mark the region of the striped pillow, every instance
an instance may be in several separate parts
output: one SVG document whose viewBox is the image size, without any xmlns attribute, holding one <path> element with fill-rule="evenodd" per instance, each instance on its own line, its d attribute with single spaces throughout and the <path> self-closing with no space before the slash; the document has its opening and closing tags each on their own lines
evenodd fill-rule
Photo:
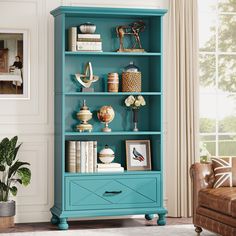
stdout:
<svg viewBox="0 0 236 236">
<path fill-rule="evenodd" d="M 221 158 L 212 158 L 212 165 L 215 177 L 215 180 L 213 186 L 214 188 L 225 187 L 235 187 L 236 185 L 236 157 L 223 157 Z"/>
</svg>

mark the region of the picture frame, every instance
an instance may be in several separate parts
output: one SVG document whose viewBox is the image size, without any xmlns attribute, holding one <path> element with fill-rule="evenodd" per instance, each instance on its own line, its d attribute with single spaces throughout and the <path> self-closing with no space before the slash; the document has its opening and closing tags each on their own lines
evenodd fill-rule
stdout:
<svg viewBox="0 0 236 236">
<path fill-rule="evenodd" d="M 0 29 L 0 99 L 30 99 L 30 62 L 29 57 L 30 53 L 29 44 L 30 46 L 29 38 L 29 34 L 28 30 L 24 29 Z"/>
<path fill-rule="evenodd" d="M 127 140 L 125 141 L 126 147 L 126 156 L 127 170 L 130 171 L 138 171 L 138 170 L 142 171 L 147 170 L 151 170 L 151 153 L 150 140 Z"/>
</svg>

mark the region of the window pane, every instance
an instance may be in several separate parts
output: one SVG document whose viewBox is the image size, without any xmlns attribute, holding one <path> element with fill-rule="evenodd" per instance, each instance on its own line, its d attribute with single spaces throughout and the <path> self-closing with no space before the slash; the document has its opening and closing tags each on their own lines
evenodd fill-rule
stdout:
<svg viewBox="0 0 236 236">
<path fill-rule="evenodd" d="M 200 51 L 204 51 L 211 52 L 215 51 L 216 47 L 216 16 L 209 13 L 202 13 L 199 17 L 199 45 Z"/>
<path fill-rule="evenodd" d="M 223 136 L 219 136 L 219 156 L 235 156 L 236 154 L 236 136 L 232 136 L 224 135 Z"/>
<path fill-rule="evenodd" d="M 209 135 L 205 136 L 200 136 L 200 143 L 201 141 L 200 145 L 201 149 L 200 150 L 200 155 L 204 155 L 204 151 L 206 154 L 208 151 L 210 157 L 211 156 L 215 156 L 216 154 L 216 136 L 212 135 Z M 205 150 L 202 150 L 202 146 L 203 148 Z"/>
<path fill-rule="evenodd" d="M 216 11 L 217 7 L 217 0 L 199 0 L 198 2 L 198 6 L 199 12 L 211 12 Z"/>
<path fill-rule="evenodd" d="M 236 132 L 236 95 L 220 95 L 218 98 L 218 107 L 217 105 L 218 111 L 218 116 L 219 132 L 222 133 L 231 133 Z"/>
<path fill-rule="evenodd" d="M 211 133 L 216 132 L 216 96 L 214 95 L 205 95 L 201 94 L 200 99 L 200 133 Z"/>
<path fill-rule="evenodd" d="M 218 0 L 219 2 L 218 8 L 219 6 L 219 11 L 224 12 L 235 12 L 236 10 L 236 1 L 234 0 Z"/>
<path fill-rule="evenodd" d="M 199 57 L 199 74 L 200 84 L 201 88 L 210 89 L 214 88 L 215 87 L 216 69 L 216 62 L 215 55 L 204 54 L 200 54 Z"/>
<path fill-rule="evenodd" d="M 230 92 L 236 92 L 236 55 L 223 55 L 219 56 L 219 63 L 218 67 L 219 73 L 219 89 L 223 91 Z"/>
<path fill-rule="evenodd" d="M 220 15 L 219 18 L 219 51 L 224 52 L 235 52 L 236 50 L 236 15 Z"/>
<path fill-rule="evenodd" d="M 200 133 L 215 133 L 216 131 L 216 120 L 211 118 L 200 118 Z"/>
</svg>

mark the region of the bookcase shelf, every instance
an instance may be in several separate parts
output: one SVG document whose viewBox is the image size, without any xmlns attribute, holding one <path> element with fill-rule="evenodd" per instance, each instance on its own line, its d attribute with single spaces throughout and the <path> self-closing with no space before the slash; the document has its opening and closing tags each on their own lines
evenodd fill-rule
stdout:
<svg viewBox="0 0 236 236">
<path fill-rule="evenodd" d="M 114 52 L 89 52 L 83 51 L 85 52 L 78 51 L 74 52 L 71 51 L 67 51 L 66 50 L 65 55 L 76 56 L 109 56 L 113 56 L 118 57 L 123 56 L 125 57 L 130 56 L 147 57 L 152 57 L 161 56 L 161 53 L 157 52 L 146 52 L 140 53 L 128 52 L 130 53 L 122 52 L 118 52 L 120 53 Z"/>
<path fill-rule="evenodd" d="M 140 131 L 136 132 L 130 131 L 123 131 L 117 132 L 118 131 L 114 132 L 65 132 L 65 135 L 68 136 L 121 136 L 131 136 L 148 135 L 160 135 L 161 133 L 162 132 L 154 131 Z"/>
<path fill-rule="evenodd" d="M 163 94 L 160 92 L 119 92 L 115 93 L 107 92 L 82 92 L 84 93 L 78 92 L 67 92 L 63 94 L 66 96 L 125 96 L 134 95 L 151 96 L 159 96 Z"/>
<path fill-rule="evenodd" d="M 52 216 L 52 223 L 57 223 L 59 229 L 68 229 L 67 219 L 83 217 L 128 215 L 137 214 L 146 214 L 150 219 L 152 214 L 159 214 L 157 224 L 165 225 L 165 216 L 167 212 L 163 205 L 163 89 L 163 49 L 162 45 L 163 23 L 163 17 L 166 12 L 166 9 L 142 9 L 108 8 L 70 7 L 63 6 L 51 11 L 55 21 L 55 56 L 55 81 L 54 86 L 55 100 L 55 136 L 54 141 L 55 145 L 54 160 L 55 164 L 54 179 L 54 205 L 51 210 Z M 73 143 L 75 157 L 86 156 L 88 168 L 89 164 L 88 156 L 93 157 L 107 145 L 115 152 L 114 162 L 118 163 L 125 168 L 125 172 L 98 172 L 94 169 L 84 169 L 95 172 L 91 173 L 79 173 L 82 169 L 77 169 L 78 173 L 69 173 L 66 167 L 69 163 L 66 158 L 68 148 L 67 143 Z M 71 27 L 75 27 L 86 22 L 93 22 L 96 26 L 96 33 L 101 36 L 103 52 L 68 51 L 68 32 Z M 107 89 L 107 75 L 111 72 L 117 72 L 120 78 L 123 70 L 132 60 L 142 73 L 142 92 L 125 92 L 109 93 Z M 119 53 L 115 51 L 119 48 L 119 40 L 116 33 L 116 25 L 126 25 L 141 19 L 146 25 L 145 29 L 140 35 L 140 40 L 146 52 L 125 52 Z M 128 171 L 127 164 L 136 158 L 127 158 L 126 141 L 134 141 L 149 140 L 150 146 L 151 166 L 150 170 L 134 171 Z M 94 92 L 81 93 L 81 86 L 75 78 L 75 74 L 82 72 L 87 61 L 92 63 L 94 75 L 98 76 L 99 80 L 93 84 Z M 124 101 L 130 95 L 143 95 L 147 104 L 141 108 L 139 112 L 138 132 L 133 132 L 132 110 L 126 107 Z M 93 125 L 93 131 L 81 133 L 74 131 L 79 122 L 76 115 L 79 110 L 84 99 L 92 114 L 92 119 L 88 122 Z M 105 125 L 100 123 L 97 117 L 97 111 L 104 105 L 111 105 L 115 112 L 115 116 L 109 126 L 113 131 L 108 133 L 100 131 Z M 80 156 L 75 155 L 79 149 Z"/>
<path fill-rule="evenodd" d="M 135 174 L 138 175 L 142 174 L 149 175 L 157 174 L 161 174 L 161 171 L 156 171 L 150 170 L 152 171 L 132 171 L 116 172 L 112 172 L 96 173 L 98 172 L 90 173 L 73 173 L 65 172 L 65 176 L 67 177 L 78 176 L 100 176 L 102 174 L 104 176 L 109 175 L 107 176 L 112 175 L 122 175 L 120 176 L 126 175 L 130 175 L 134 176 Z"/>
</svg>

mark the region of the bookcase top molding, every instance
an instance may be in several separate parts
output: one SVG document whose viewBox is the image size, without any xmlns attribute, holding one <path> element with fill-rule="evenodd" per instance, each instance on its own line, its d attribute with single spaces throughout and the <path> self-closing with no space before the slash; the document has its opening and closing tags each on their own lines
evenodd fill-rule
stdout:
<svg viewBox="0 0 236 236">
<path fill-rule="evenodd" d="M 64 14 L 68 16 L 72 16 L 81 15 L 88 16 L 88 14 L 92 15 L 93 17 L 104 16 L 104 15 L 109 16 L 115 16 L 119 17 L 123 15 L 123 16 L 142 17 L 149 17 L 162 16 L 166 14 L 167 13 L 167 9 L 151 9 L 131 8 L 114 8 L 94 7 L 77 7 L 65 6 L 61 6 L 57 8 L 50 12 L 54 17 L 58 15 Z"/>
</svg>

